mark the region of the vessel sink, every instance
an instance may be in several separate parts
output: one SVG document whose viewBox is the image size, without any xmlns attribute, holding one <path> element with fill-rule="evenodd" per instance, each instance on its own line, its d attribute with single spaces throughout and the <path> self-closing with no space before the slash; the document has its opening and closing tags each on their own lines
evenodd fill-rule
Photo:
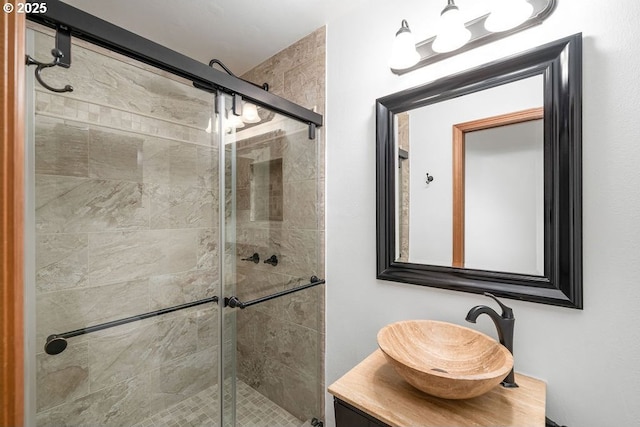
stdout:
<svg viewBox="0 0 640 427">
<path fill-rule="evenodd" d="M 390 324 L 381 329 L 377 336 L 378 343 L 387 360 L 401 377 L 417 389 L 434 396 L 449 399 L 468 399 L 484 394 L 500 383 L 513 367 L 513 358 L 509 350 L 492 338 L 478 331 L 451 323 L 429 320 L 409 320 Z"/>
</svg>

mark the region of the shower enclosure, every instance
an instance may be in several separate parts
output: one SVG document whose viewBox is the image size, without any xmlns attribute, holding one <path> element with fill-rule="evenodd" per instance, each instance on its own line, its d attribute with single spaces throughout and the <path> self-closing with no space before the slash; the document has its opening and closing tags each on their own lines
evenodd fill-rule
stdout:
<svg viewBox="0 0 640 427">
<path fill-rule="evenodd" d="M 66 52 L 72 66 L 42 68 L 37 80 L 28 66 L 27 189 L 27 333 L 27 424 L 41 426 L 262 426 L 320 425 L 324 401 L 323 364 L 324 293 L 319 174 L 321 157 L 315 128 L 322 124 L 320 116 L 234 77 L 212 69 L 54 0 L 46 15 L 34 16 L 27 37 L 28 54 L 40 62 L 52 62 L 51 49 L 55 46 Z M 240 118 L 255 105 L 258 116 Z M 50 91 L 70 85 L 73 91 Z"/>
</svg>

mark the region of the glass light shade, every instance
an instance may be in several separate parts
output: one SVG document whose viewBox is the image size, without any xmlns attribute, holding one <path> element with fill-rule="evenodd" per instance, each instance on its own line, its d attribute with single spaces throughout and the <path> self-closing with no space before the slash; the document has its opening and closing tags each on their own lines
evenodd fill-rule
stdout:
<svg viewBox="0 0 640 427">
<path fill-rule="evenodd" d="M 242 122 L 247 123 L 257 123 L 261 121 L 261 119 L 258 113 L 256 105 L 252 103 L 245 102 L 243 105 Z"/>
<path fill-rule="evenodd" d="M 244 123 L 241 118 L 240 116 L 237 116 L 230 111 L 229 116 L 226 122 L 226 132 L 228 133 L 235 129 L 238 129 L 244 127 Z"/>
<path fill-rule="evenodd" d="M 493 8 L 485 23 L 486 30 L 493 32 L 500 32 L 509 30 L 518 26 L 527 20 L 533 14 L 533 5 L 525 0 L 496 0 Z"/>
<path fill-rule="evenodd" d="M 447 10 L 442 13 L 439 24 L 440 26 L 437 36 L 432 45 L 432 49 L 436 52 L 441 53 L 453 51 L 461 47 L 469 41 L 471 37 L 471 32 L 466 28 L 458 10 L 456 6 Z"/>
<path fill-rule="evenodd" d="M 403 21 L 402 27 L 397 33 L 392 46 L 391 59 L 390 57 L 389 66 L 393 69 L 403 69 L 408 68 L 416 64 L 420 60 L 420 56 L 416 49 L 414 36 L 406 25 L 406 21 Z"/>
</svg>

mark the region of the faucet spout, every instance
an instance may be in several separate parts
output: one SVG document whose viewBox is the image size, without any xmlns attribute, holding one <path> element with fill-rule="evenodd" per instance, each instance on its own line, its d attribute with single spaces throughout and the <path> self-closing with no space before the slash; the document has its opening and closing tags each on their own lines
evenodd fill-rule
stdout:
<svg viewBox="0 0 640 427">
<path fill-rule="evenodd" d="M 475 306 L 467 312 L 466 321 L 472 323 L 476 323 L 477 318 L 482 314 L 486 314 L 491 318 L 495 325 L 497 330 L 500 343 L 503 345 L 513 354 L 513 346 L 514 326 L 515 320 L 512 309 L 501 303 L 493 294 L 485 293 L 485 295 L 490 297 L 498 302 L 502 309 L 502 314 L 500 315 L 494 310 L 488 306 L 482 305 Z M 515 382 L 513 367 L 512 369 L 502 382 L 503 387 L 512 388 L 519 387 Z"/>
</svg>

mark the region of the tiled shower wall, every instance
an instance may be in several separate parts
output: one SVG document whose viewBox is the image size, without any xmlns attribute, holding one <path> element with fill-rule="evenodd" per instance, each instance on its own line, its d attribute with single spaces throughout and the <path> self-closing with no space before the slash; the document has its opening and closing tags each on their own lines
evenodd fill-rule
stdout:
<svg viewBox="0 0 640 427">
<path fill-rule="evenodd" d="M 402 262 L 408 262 L 409 256 L 409 239 L 410 185 L 410 163 L 409 159 L 402 159 L 398 158 L 399 168 L 400 201 L 399 222 L 399 253 L 398 260 Z M 396 114 L 398 133 L 397 137 L 398 141 L 398 148 L 406 151 L 410 155 L 410 115 L 405 111 L 404 113 Z"/>
<path fill-rule="evenodd" d="M 212 96 L 135 63 L 74 45 L 72 66 L 69 70 L 49 69 L 42 76 L 54 87 L 70 84 L 76 89 L 68 94 L 55 94 L 36 84 L 35 103 L 36 281 L 36 311 L 37 347 L 42 350 L 46 336 L 212 296 L 217 281 L 217 150 L 212 145 L 212 136 L 204 131 L 212 110 Z M 179 402 L 217 383 L 216 304 L 203 306 L 70 339 L 68 348 L 59 355 L 36 354 L 38 426 L 132 425 L 159 410 Z M 45 61 L 55 41 L 48 35 L 35 33 L 35 57 Z"/>
<path fill-rule="evenodd" d="M 238 294 L 243 300 L 262 296 L 308 282 L 312 274 L 324 279 L 324 136 L 321 130 L 315 140 L 308 140 L 307 126 L 298 124 L 291 129 L 283 129 L 248 138 L 243 137 L 243 131 L 238 132 L 237 223 Z M 238 374 L 241 379 L 302 420 L 322 417 L 324 400 L 324 286 L 318 286 L 239 311 L 237 318 L 237 346 Z M 249 71 L 242 77 L 258 84 L 269 83 L 271 92 L 323 114 L 325 102 L 325 31 L 323 27 Z M 260 184 L 252 181 L 251 166 L 275 159 L 282 159 L 282 219 L 261 220 L 251 213 L 252 184 L 254 193 Z M 259 264 L 239 260 L 258 252 L 262 258 Z M 275 254 L 280 262 L 276 268 L 261 261 Z M 272 202 L 277 203 L 277 190 L 272 189 Z"/>
</svg>

